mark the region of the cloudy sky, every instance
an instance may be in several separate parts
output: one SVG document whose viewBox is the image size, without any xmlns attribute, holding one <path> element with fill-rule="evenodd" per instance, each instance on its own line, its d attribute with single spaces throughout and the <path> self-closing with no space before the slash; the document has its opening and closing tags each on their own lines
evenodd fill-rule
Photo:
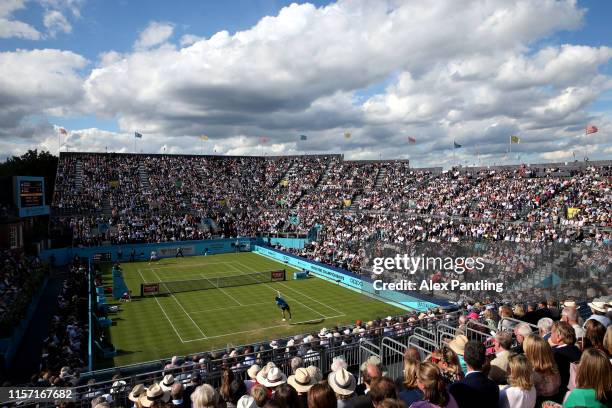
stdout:
<svg viewBox="0 0 612 408">
<path fill-rule="evenodd" d="M 483 163 L 507 163 L 612 158 L 612 2 L 604 0 L 476 0 L 396 1 L 346 0 L 297 4 L 274 0 L 178 1 L 153 0 L 0 0 L 0 153 L 4 157 L 34 148 L 49 150 L 94 151 L 250 154 L 343 153 L 350 159 L 409 158 L 416 166 Z M 585 137 L 584 130 L 589 123 L 599 127 L 599 132 Z M 508 152 L 510 135 L 518 135 L 521 141 Z M 136 130 L 144 136 L 134 143 Z M 409 136 L 417 140 L 416 145 L 408 145 Z M 453 141 L 463 146 L 453 152 Z"/>
</svg>

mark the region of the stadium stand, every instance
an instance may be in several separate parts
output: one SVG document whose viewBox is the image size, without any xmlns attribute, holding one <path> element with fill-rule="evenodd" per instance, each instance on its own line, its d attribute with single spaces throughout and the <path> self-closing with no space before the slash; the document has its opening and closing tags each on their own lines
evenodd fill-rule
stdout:
<svg viewBox="0 0 612 408">
<path fill-rule="evenodd" d="M 409 407 L 476 407 L 468 395 L 480 392 L 491 407 L 542 406 L 544 400 L 566 405 L 606 406 L 610 404 L 612 333 L 609 326 L 612 302 L 607 296 L 610 283 L 610 237 L 612 229 L 612 162 L 510 166 L 496 168 L 416 169 L 401 161 L 350 162 L 337 155 L 273 157 L 237 157 L 61 153 L 53 205 L 52 230 L 59 236 L 69 236 L 73 246 L 173 241 L 286 233 L 307 234 L 315 224 L 321 227 L 317 238 L 301 249 L 281 248 L 297 255 L 369 276 L 367 245 L 436 244 L 439 251 L 448 251 L 450 244 L 478 244 L 481 253 L 498 262 L 489 273 L 517 283 L 510 298 L 484 297 L 475 290 L 456 299 L 457 310 L 434 309 L 421 313 L 409 313 L 258 343 L 173 358 L 165 361 L 84 373 L 82 339 L 87 326 L 78 310 L 79 296 L 86 292 L 84 265 L 77 261 L 70 267 L 76 279 L 67 283 L 59 300 L 61 312 L 49 337 L 40 372 L 32 378 L 31 385 L 73 386 L 78 398 L 71 406 L 228 406 L 279 406 L 316 407 L 325 394 L 338 401 L 337 406 L 392 406 L 402 400 Z M 546 275 L 536 267 L 536 260 L 564 259 L 572 270 L 572 279 L 565 279 L 564 298 L 551 299 L 551 293 L 536 284 Z M 3 291 L 15 286 L 13 270 L 3 266 Z M 597 371 L 596 381 L 584 381 Z M 38 267 L 34 259 L 27 267 Z M 104 335 L 97 340 L 104 347 Z"/>
</svg>

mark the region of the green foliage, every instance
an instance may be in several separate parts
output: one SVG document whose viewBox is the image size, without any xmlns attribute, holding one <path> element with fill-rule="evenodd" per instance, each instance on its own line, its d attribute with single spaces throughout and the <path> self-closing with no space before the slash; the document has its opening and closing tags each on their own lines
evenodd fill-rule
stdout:
<svg viewBox="0 0 612 408">
<path fill-rule="evenodd" d="M 0 176 L 10 177 L 15 176 L 41 176 L 45 178 L 46 202 L 50 203 L 52 198 L 54 189 L 56 172 L 58 163 L 58 158 L 47 151 L 40 151 L 36 150 L 30 150 L 21 156 L 14 156 L 7 159 L 4 163 L 0 163 Z"/>
</svg>

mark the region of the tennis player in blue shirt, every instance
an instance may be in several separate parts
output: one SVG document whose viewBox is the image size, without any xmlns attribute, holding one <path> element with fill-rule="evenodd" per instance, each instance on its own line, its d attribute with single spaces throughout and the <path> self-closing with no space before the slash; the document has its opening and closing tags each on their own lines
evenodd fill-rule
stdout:
<svg viewBox="0 0 612 408">
<path fill-rule="evenodd" d="M 286 321 L 285 311 L 289 312 L 289 318 L 291 321 L 292 317 L 290 307 L 286 301 L 282 297 L 280 292 L 277 292 L 277 296 L 275 298 L 276 305 L 281 309 L 282 313 L 283 321 Z"/>
</svg>

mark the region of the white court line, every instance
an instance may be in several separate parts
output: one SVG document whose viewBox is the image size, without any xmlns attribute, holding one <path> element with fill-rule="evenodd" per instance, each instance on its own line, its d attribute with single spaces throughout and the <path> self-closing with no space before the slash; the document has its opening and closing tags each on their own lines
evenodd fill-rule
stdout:
<svg viewBox="0 0 612 408">
<path fill-rule="evenodd" d="M 216 286 L 213 285 L 214 288 L 220 290 L 222 293 L 230 298 L 240 306 L 247 306 L 243 304 L 220 287 Z M 202 274 L 200 274 L 201 277 L 207 280 L 212 284 L 212 282 L 207 277 Z"/>
<path fill-rule="evenodd" d="M 182 338 L 174 325 L 159 302 L 156 296 L 154 296 L 155 299 L 160 309 L 173 329 L 179 339 L 182 343 L 186 343 L 185 342 Z M 141 269 L 137 269 L 140 275 L 143 280 L 143 282 L 147 282 L 142 274 Z"/>
<path fill-rule="evenodd" d="M 176 298 L 173 293 L 172 294 L 169 290 L 171 296 L 179 306 L 196 327 L 198 329 L 202 336 L 207 337 L 200 327 L 192 318 L 187 312 L 182 305 Z M 160 283 L 163 283 L 155 271 L 151 271 L 153 272 Z"/>
<path fill-rule="evenodd" d="M 183 343 L 186 343 L 211 339 L 224 337 L 247 333 L 255 332 L 270 329 L 281 327 L 288 327 L 288 324 L 280 324 L 277 325 L 259 328 L 255 329 L 235 332 L 213 336 L 211 336 L 204 338 L 194 339 L 183 341 Z M 312 319 L 293 323 L 290 325 L 294 325 L 308 323 L 319 320 L 320 319 Z M 331 316 L 323 317 L 327 319 L 331 319 L 345 316 L 344 313 L 343 315 Z"/>
<path fill-rule="evenodd" d="M 199 266 L 213 265 L 222 264 L 233 263 L 230 261 L 225 261 L 221 262 L 213 262 L 203 263 L 179 265 L 169 264 L 171 265 L 164 265 L 154 268 L 146 268 L 152 271 L 155 270 L 159 270 L 171 268 L 183 268 Z"/>
<path fill-rule="evenodd" d="M 333 310 L 336 313 L 340 314 L 344 314 L 343 312 L 336 309 L 326 304 L 321 302 L 314 298 L 304 293 L 293 288 L 292 288 L 286 284 L 281 282 L 277 282 L 280 283 L 278 284 L 301 295 L 308 298 L 313 301 L 329 309 L 329 310 Z M 235 261 L 235 263 L 237 263 L 251 270 L 249 266 L 244 264 L 239 261 Z"/>
<path fill-rule="evenodd" d="M 328 318 L 327 316 L 321 313 L 305 304 L 294 298 L 292 299 L 296 301 L 296 302 L 316 313 L 324 318 Z M 264 285 L 276 293 L 278 291 L 269 285 L 265 283 L 261 282 L 256 282 Z M 244 272 L 232 265 L 229 265 L 233 268 L 239 272 L 244 275 L 248 275 L 248 273 Z M 250 272 L 251 268 L 245 265 L 238 262 L 234 262 L 247 267 Z M 287 298 L 291 299 L 290 297 Z"/>
<path fill-rule="evenodd" d="M 225 310 L 230 309 L 236 309 L 246 307 L 265 305 L 269 305 L 270 302 L 259 302 L 261 303 L 256 303 L 237 306 L 232 306 L 216 308 L 209 309 L 205 310 L 194 311 L 190 311 L 187 313 L 192 314 L 205 313 L 213 311 Z"/>
</svg>

